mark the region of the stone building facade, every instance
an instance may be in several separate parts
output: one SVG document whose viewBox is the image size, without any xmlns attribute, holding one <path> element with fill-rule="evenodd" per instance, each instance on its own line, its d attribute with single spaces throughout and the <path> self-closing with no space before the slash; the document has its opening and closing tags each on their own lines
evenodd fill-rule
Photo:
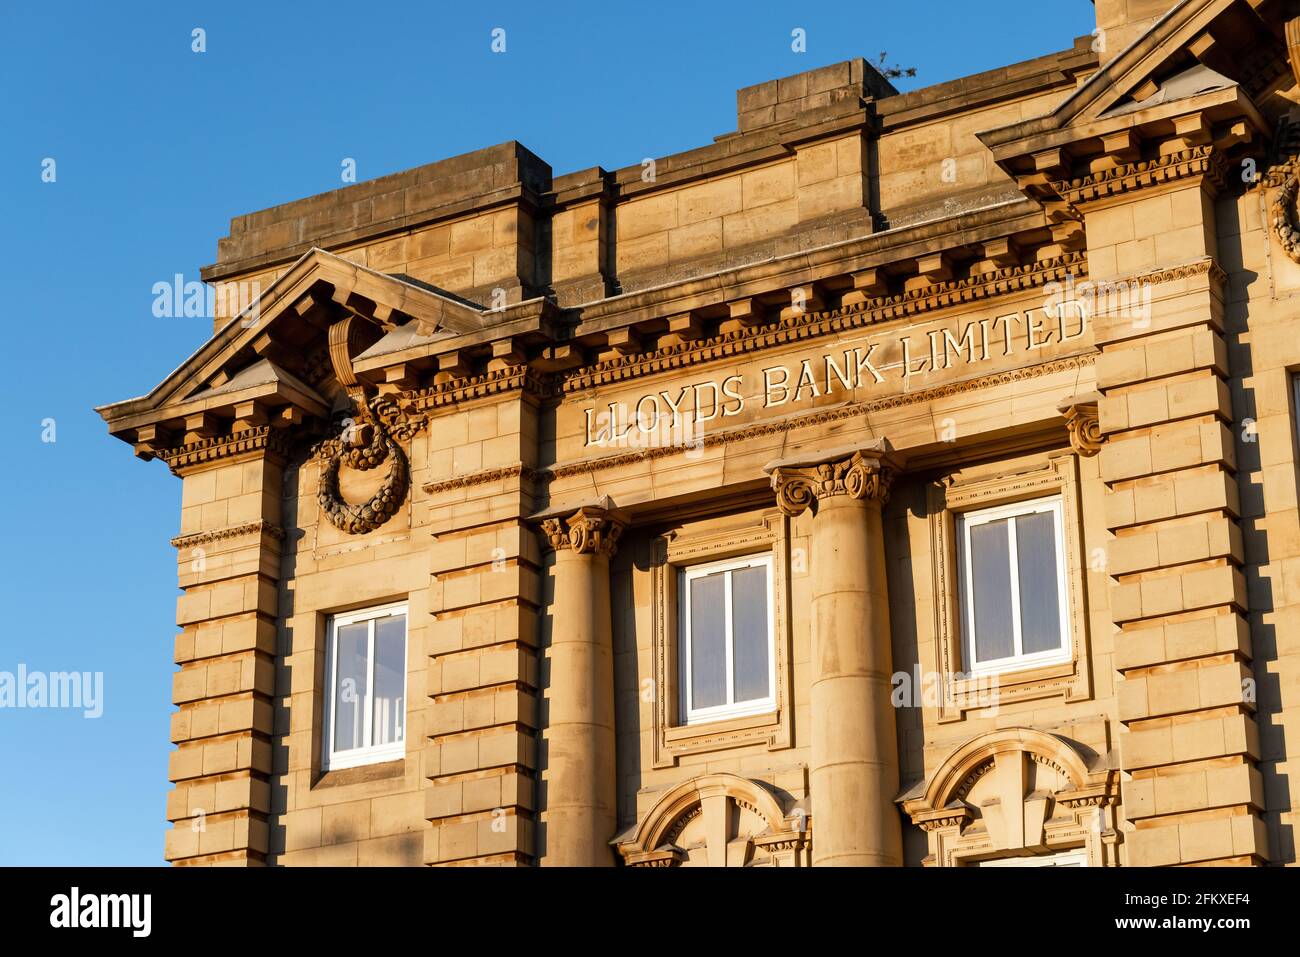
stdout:
<svg viewBox="0 0 1300 957">
<path fill-rule="evenodd" d="M 1300 368 L 1300 231 L 1297 227 L 1300 13 L 1284 0 L 1097 0 L 1098 31 L 1062 52 L 902 95 L 861 59 L 739 90 L 737 129 L 697 149 L 613 172 L 597 167 L 562 175 L 515 142 L 236 218 L 203 278 L 221 290 L 256 289 L 255 302 L 219 315 L 212 339 L 148 395 L 100 408 L 111 432 L 182 478 L 175 682 L 165 857 L 177 865 L 1067 865 L 1292 864 L 1300 729 L 1300 534 L 1294 373 Z"/>
</svg>

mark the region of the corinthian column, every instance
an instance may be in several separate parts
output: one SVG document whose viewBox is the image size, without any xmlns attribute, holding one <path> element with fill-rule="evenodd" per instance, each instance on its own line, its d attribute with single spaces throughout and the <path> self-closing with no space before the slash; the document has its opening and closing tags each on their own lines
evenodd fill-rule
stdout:
<svg viewBox="0 0 1300 957">
<path fill-rule="evenodd" d="M 617 819 L 613 659 L 608 564 L 625 523 L 607 498 L 602 504 L 582 507 L 566 519 L 550 518 L 541 523 L 546 539 L 556 551 L 551 636 L 548 650 L 549 682 L 545 695 L 549 710 L 542 735 L 545 748 L 543 823 L 545 839 L 542 866 L 611 866 L 615 861 L 609 842 L 614 836 Z"/>
<path fill-rule="evenodd" d="M 791 517 L 813 508 L 811 546 L 812 602 L 811 756 L 812 852 L 814 866 L 902 865 L 901 826 L 894 800 L 899 786 L 895 715 L 890 701 L 892 662 L 881 508 L 894 473 L 883 453 L 881 448 L 848 448 L 768 464 L 779 507 Z"/>
</svg>

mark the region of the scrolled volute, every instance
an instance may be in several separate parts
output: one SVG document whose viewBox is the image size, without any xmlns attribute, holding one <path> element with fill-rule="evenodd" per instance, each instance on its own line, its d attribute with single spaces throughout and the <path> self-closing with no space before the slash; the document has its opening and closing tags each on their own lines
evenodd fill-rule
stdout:
<svg viewBox="0 0 1300 957">
<path fill-rule="evenodd" d="M 801 514 L 815 502 L 842 495 L 857 500 L 886 503 L 896 470 L 880 456 L 855 451 L 850 454 L 811 464 L 776 464 L 770 467 L 771 483 L 780 510 L 791 517 Z"/>
</svg>

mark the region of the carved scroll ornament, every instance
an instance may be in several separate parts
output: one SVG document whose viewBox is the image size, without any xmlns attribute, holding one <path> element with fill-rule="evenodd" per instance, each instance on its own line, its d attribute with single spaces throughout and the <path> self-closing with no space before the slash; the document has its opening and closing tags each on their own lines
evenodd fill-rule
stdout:
<svg viewBox="0 0 1300 957">
<path fill-rule="evenodd" d="M 885 502 L 895 471 L 879 460 L 855 452 L 848 457 L 807 466 L 794 467 L 780 466 L 772 471 L 771 480 L 778 507 L 787 515 L 796 516 L 811 506 L 813 502 L 838 495 L 845 495 L 853 499 Z"/>
<path fill-rule="evenodd" d="M 607 508 L 594 506 L 584 506 L 566 519 L 552 518 L 544 520 L 541 524 L 542 532 L 553 549 L 568 548 L 579 554 L 600 554 L 610 557 L 614 556 L 618 540 L 627 524 L 621 515 Z"/>
<path fill-rule="evenodd" d="M 1100 428 L 1098 402 L 1100 397 L 1095 394 L 1076 397 L 1063 404 L 1060 409 L 1066 420 L 1071 446 L 1075 453 L 1084 457 L 1096 456 L 1101 448 L 1103 440 Z"/>
</svg>

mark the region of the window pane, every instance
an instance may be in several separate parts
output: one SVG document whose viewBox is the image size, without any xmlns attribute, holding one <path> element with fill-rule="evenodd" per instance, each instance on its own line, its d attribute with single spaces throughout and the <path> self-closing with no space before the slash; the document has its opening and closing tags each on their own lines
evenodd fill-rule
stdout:
<svg viewBox="0 0 1300 957">
<path fill-rule="evenodd" d="M 1025 654 L 1059 649 L 1062 643 L 1056 549 L 1056 528 L 1053 512 L 1039 512 L 1033 514 L 1017 516 L 1015 520 L 1018 556 L 1022 649 Z"/>
<path fill-rule="evenodd" d="M 406 618 L 402 615 L 378 619 L 375 623 L 375 663 L 372 733 L 374 746 L 404 741 L 403 727 L 404 721 L 405 632 Z"/>
<path fill-rule="evenodd" d="M 691 706 L 696 709 L 726 704 L 726 684 L 724 584 L 725 574 L 721 572 L 691 580 L 690 584 L 691 660 Z"/>
<path fill-rule="evenodd" d="M 363 746 L 364 722 L 363 700 L 367 692 L 367 666 L 368 622 L 360 622 L 339 627 L 336 632 L 337 652 L 334 697 L 334 751 L 339 752 Z"/>
<path fill-rule="evenodd" d="M 769 641 L 767 580 L 769 571 L 764 565 L 733 571 L 732 576 L 733 672 L 734 699 L 737 703 L 767 698 L 769 694 Z"/>
<path fill-rule="evenodd" d="M 974 609 L 974 644 L 976 663 L 1009 657 L 1014 654 L 1013 625 L 1011 605 L 1010 565 L 1007 521 L 1003 519 L 973 526 L 969 528 L 972 569 L 967 577 Z"/>
</svg>

